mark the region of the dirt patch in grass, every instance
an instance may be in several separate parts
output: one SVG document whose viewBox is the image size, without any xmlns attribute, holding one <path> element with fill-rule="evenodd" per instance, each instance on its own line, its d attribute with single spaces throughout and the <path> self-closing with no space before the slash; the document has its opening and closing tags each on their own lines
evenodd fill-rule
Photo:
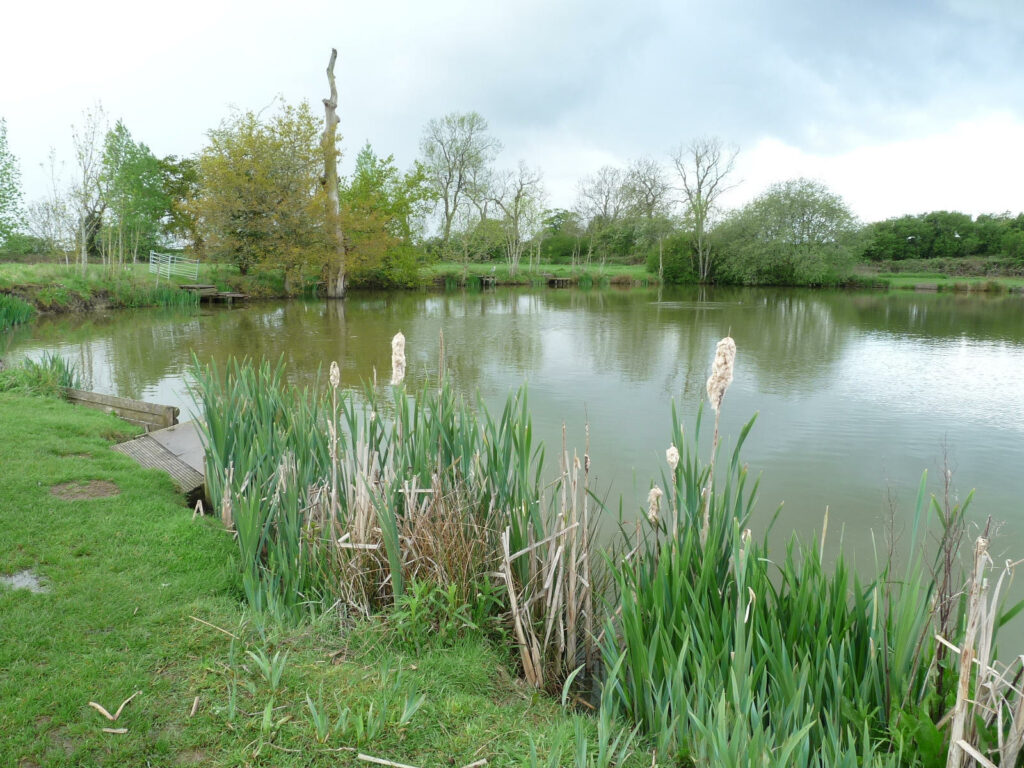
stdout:
<svg viewBox="0 0 1024 768">
<path fill-rule="evenodd" d="M 116 484 L 103 480 L 92 480 L 58 484 L 51 487 L 50 491 L 52 495 L 65 500 L 81 500 L 108 497 L 118 495 L 121 491 Z"/>
<path fill-rule="evenodd" d="M 184 766 L 205 764 L 209 760 L 207 753 L 202 750 L 196 749 L 188 749 L 178 753 L 175 762 L 176 765 Z"/>
</svg>

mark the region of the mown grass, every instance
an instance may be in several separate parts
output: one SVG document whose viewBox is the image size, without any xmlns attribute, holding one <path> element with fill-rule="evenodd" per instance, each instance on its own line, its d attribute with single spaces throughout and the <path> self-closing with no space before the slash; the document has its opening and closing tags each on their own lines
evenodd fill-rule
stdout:
<svg viewBox="0 0 1024 768">
<path fill-rule="evenodd" d="M 535 694 L 507 672 L 507 657 L 476 636 L 464 634 L 446 645 L 434 641 L 426 624 L 418 650 L 378 622 L 339 626 L 336 613 L 286 629 L 244 608 L 235 560 L 236 545 L 217 520 L 194 518 L 164 473 L 143 470 L 108 446 L 136 431 L 114 417 L 49 398 L 0 393 L 0 465 L 2 469 L 0 575 L 31 569 L 50 590 L 41 595 L 0 585 L 3 640 L 0 656 L 0 766 L 140 765 L 277 766 L 367 765 L 358 752 L 413 765 L 463 765 L 486 758 L 488 765 L 529 765 L 533 748 L 542 763 L 571 764 L 577 729 L 592 742 L 597 731 L 593 718 L 564 714 L 555 701 Z M 114 497 L 65 500 L 50 494 L 54 484 L 71 484 L 72 490 L 97 479 L 112 482 L 120 492 Z M 88 704 L 95 701 L 112 713 L 137 691 L 114 723 Z M 280 679 L 268 679 L 260 665 L 276 658 Z M 312 713 L 313 709 L 330 713 L 325 738 Z M 404 724 L 401 715 L 422 696 L 419 707 Z M 127 733 L 105 733 L 102 728 L 127 728 Z"/>
</svg>

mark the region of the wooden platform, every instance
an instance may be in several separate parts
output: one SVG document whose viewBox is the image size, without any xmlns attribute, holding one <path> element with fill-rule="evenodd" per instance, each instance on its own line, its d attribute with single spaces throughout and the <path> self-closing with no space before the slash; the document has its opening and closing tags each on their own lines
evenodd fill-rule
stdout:
<svg viewBox="0 0 1024 768">
<path fill-rule="evenodd" d="M 567 288 L 572 286 L 572 278 L 568 277 L 563 277 L 549 276 L 547 282 L 549 287 L 562 288 Z"/>
<path fill-rule="evenodd" d="M 179 491 L 185 495 L 190 505 L 205 497 L 205 455 L 198 429 L 193 421 L 148 433 L 123 443 L 112 446 L 113 450 L 131 457 L 143 467 L 163 470 L 170 474 Z"/>
<path fill-rule="evenodd" d="M 220 291 L 216 285 L 208 284 L 182 284 L 178 287 L 183 290 L 197 294 L 201 300 L 231 303 L 236 300 L 243 300 L 249 298 L 246 294 L 230 291 Z"/>
</svg>

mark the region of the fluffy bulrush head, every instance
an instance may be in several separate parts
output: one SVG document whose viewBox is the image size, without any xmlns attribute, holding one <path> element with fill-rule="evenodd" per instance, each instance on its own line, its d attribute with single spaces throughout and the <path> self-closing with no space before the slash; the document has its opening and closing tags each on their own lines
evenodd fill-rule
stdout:
<svg viewBox="0 0 1024 768">
<path fill-rule="evenodd" d="M 660 507 L 660 500 L 663 496 L 663 492 L 658 486 L 652 487 L 648 495 L 648 511 L 647 515 L 649 522 L 653 525 L 657 525 L 659 517 Z"/>
<path fill-rule="evenodd" d="M 707 381 L 707 394 L 712 408 L 718 413 L 725 393 L 733 378 L 733 371 L 736 353 L 736 346 L 734 340 L 727 336 L 718 342 L 711 375 Z"/>
<path fill-rule="evenodd" d="M 336 361 L 332 361 L 330 367 L 329 381 L 331 386 L 336 389 L 340 383 L 340 370 Z"/>
<path fill-rule="evenodd" d="M 680 455 L 676 446 L 673 444 L 666 450 L 666 459 L 672 471 L 675 472 L 680 459 Z"/>
<path fill-rule="evenodd" d="M 406 371 L 405 340 L 403 333 L 400 330 L 393 338 L 391 342 L 392 354 L 392 376 L 391 383 L 394 385 L 400 384 L 404 380 Z"/>
</svg>

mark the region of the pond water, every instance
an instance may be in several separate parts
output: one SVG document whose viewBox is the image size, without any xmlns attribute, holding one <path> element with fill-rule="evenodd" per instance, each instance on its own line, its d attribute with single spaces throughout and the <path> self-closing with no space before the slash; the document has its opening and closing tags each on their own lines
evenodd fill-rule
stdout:
<svg viewBox="0 0 1024 768">
<path fill-rule="evenodd" d="M 641 508 L 651 479 L 659 477 L 669 442 L 672 399 L 686 428 L 693 425 L 718 340 L 731 332 L 738 346 L 735 378 L 723 404 L 722 431 L 727 448 L 750 416 L 760 413 L 743 454 L 754 473 L 762 472 L 757 519 L 764 526 L 780 502 L 785 502 L 772 537 L 818 536 L 827 505 L 830 551 L 840 545 L 862 563 L 873 560 L 873 537 L 882 551 L 886 521 L 895 509 L 895 532 L 907 537 L 920 475 L 929 470 L 929 490 L 941 493 L 943 456 L 948 456 L 956 496 L 976 488 L 972 520 L 991 515 L 1001 525 L 992 545 L 996 560 L 1024 555 L 1024 296 L 731 289 L 633 290 L 491 290 L 483 292 L 354 294 L 345 302 L 297 301 L 206 308 L 191 316 L 152 310 L 46 317 L 11 337 L 4 355 L 10 362 L 50 350 L 76 362 L 94 390 L 192 409 L 185 384 L 192 359 L 224 361 L 231 355 L 284 360 L 296 380 L 311 380 L 319 367 L 337 359 L 346 385 L 390 377 L 390 337 L 400 329 L 406 334 L 410 382 L 414 387 L 437 375 L 441 331 L 447 364 L 459 389 L 499 408 L 508 392 L 527 382 L 536 433 L 548 444 L 550 470 L 565 421 L 571 446 L 583 447 L 584 426 L 589 420 L 594 486 L 630 514 Z"/>
</svg>

